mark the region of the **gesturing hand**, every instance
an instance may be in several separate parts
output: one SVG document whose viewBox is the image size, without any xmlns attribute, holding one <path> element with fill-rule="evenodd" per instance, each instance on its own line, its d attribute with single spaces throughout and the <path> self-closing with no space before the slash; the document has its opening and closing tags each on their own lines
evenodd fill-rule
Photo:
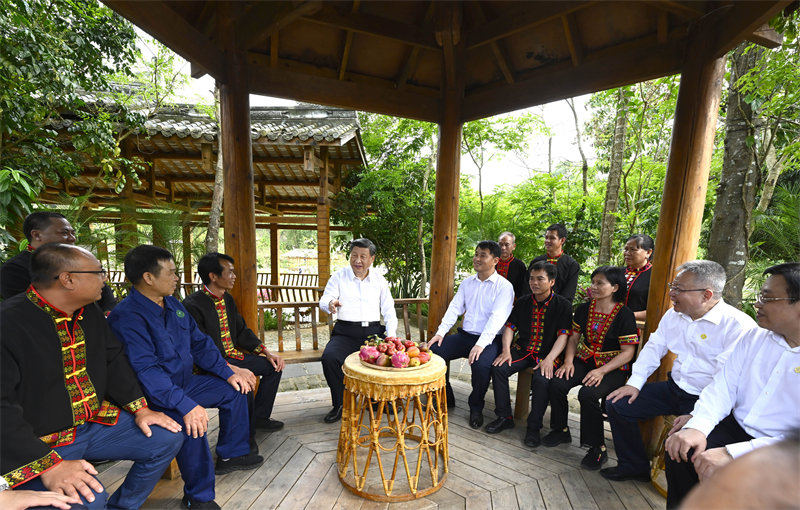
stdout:
<svg viewBox="0 0 800 510">
<path fill-rule="evenodd" d="M 201 406 L 197 405 L 183 417 L 184 421 L 186 434 L 194 438 L 202 437 L 206 433 L 208 426 L 208 415 L 205 409 Z"/>
<path fill-rule="evenodd" d="M 151 437 L 152 433 L 150 427 L 152 425 L 157 425 L 165 429 L 175 433 L 180 432 L 182 429 L 181 425 L 163 413 L 154 411 L 148 408 L 142 408 L 134 414 L 134 419 L 136 424 L 144 434 L 146 437 Z"/>
<path fill-rule="evenodd" d="M 336 313 L 341 306 L 341 304 L 339 300 L 338 299 L 334 299 L 329 302 L 328 307 L 330 311 L 330 313 Z"/>
<path fill-rule="evenodd" d="M 55 466 L 41 474 L 41 480 L 45 487 L 51 491 L 61 493 L 71 498 L 77 498 L 82 495 L 88 502 L 94 502 L 95 498 L 94 492 L 99 493 L 104 490 L 102 485 L 93 475 L 99 474 L 89 461 L 82 460 L 63 460 Z"/>
</svg>

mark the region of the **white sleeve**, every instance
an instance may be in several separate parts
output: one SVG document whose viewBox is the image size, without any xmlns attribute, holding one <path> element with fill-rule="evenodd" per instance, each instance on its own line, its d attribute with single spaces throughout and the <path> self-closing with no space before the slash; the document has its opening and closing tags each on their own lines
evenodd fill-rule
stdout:
<svg viewBox="0 0 800 510">
<path fill-rule="evenodd" d="M 661 360 L 668 352 L 666 336 L 663 332 L 668 328 L 661 327 L 651 334 L 649 338 L 640 351 L 637 358 L 632 367 L 631 375 L 626 384 L 634 387 L 640 390 L 645 383 L 648 377 L 660 366 Z M 661 323 L 666 326 L 665 321 L 662 319 Z"/>
<path fill-rule="evenodd" d="M 780 441 L 783 437 L 767 437 L 765 436 L 742 442 L 729 444 L 725 446 L 728 452 L 734 459 L 756 449 L 776 443 Z"/>
<path fill-rule="evenodd" d="M 331 276 L 326 285 L 323 294 L 320 299 L 319 306 L 323 312 L 330 313 L 329 304 L 333 299 L 338 299 L 340 294 L 339 285 L 339 273 L 337 272 Z"/>
<path fill-rule="evenodd" d="M 394 301 L 387 283 L 385 279 L 381 281 L 380 298 L 380 304 L 381 314 L 383 318 L 387 337 L 396 337 L 398 322 L 394 305 Z"/>
<path fill-rule="evenodd" d="M 489 317 L 478 340 L 475 345 L 486 348 L 494 339 L 506 322 L 513 308 L 514 294 L 513 286 L 509 283 L 506 285 L 501 286 Z"/>
<path fill-rule="evenodd" d="M 436 334 L 444 337 L 456 322 L 459 316 L 463 314 L 465 310 L 464 283 L 463 281 L 450 303 L 440 324 Z"/>
</svg>

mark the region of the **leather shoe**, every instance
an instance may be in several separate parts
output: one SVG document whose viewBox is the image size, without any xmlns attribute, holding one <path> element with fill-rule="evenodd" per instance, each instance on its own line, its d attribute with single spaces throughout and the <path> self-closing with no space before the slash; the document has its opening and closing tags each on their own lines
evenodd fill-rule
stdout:
<svg viewBox="0 0 800 510">
<path fill-rule="evenodd" d="M 188 509 L 204 509 L 217 510 L 221 508 L 215 501 L 208 501 L 202 502 L 192 499 L 188 495 L 184 495 L 181 502 L 181 507 Z"/>
<path fill-rule="evenodd" d="M 265 420 L 258 420 L 256 423 L 256 428 L 261 430 L 265 430 L 271 432 L 278 431 L 284 427 L 284 423 L 282 421 L 274 420 L 269 418 Z"/>
<path fill-rule="evenodd" d="M 596 470 L 600 469 L 601 465 L 606 462 L 608 458 L 606 450 L 599 447 L 591 447 L 581 462 L 581 466 L 585 469 L 590 470 Z"/>
<path fill-rule="evenodd" d="M 539 430 L 528 430 L 524 440 L 524 444 L 529 447 L 536 447 L 540 446 L 541 442 Z"/>
<path fill-rule="evenodd" d="M 633 480 L 645 482 L 651 481 L 650 474 L 646 472 L 638 473 L 625 473 L 619 471 L 619 466 L 600 469 L 600 474 L 606 479 L 614 481 L 620 481 Z"/>
<path fill-rule="evenodd" d="M 554 447 L 560 444 L 564 443 L 571 444 L 571 435 L 569 429 L 564 430 L 553 430 L 543 437 L 541 441 L 542 444 L 547 447 Z"/>
<path fill-rule="evenodd" d="M 337 406 L 334 406 L 329 413 L 327 413 L 323 420 L 326 423 L 333 423 L 340 420 L 342 415 L 342 406 L 341 405 Z"/>
<path fill-rule="evenodd" d="M 483 424 L 483 417 L 482 413 L 474 412 L 470 412 L 469 424 L 472 429 L 479 429 Z"/>
<path fill-rule="evenodd" d="M 232 472 L 232 471 L 249 470 L 254 469 L 261 465 L 264 461 L 263 457 L 254 453 L 249 453 L 249 454 L 224 460 L 222 458 L 218 458 L 215 466 L 215 474 L 220 475 Z"/>
<path fill-rule="evenodd" d="M 496 434 L 504 430 L 514 428 L 515 424 L 513 418 L 500 417 L 495 420 L 487 425 L 485 429 L 487 433 L 492 434 Z"/>
</svg>

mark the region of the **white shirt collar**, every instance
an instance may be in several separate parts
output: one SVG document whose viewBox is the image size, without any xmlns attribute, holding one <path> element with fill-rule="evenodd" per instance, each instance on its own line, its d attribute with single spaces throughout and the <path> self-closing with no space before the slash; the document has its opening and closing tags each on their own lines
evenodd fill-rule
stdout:
<svg viewBox="0 0 800 510">
<path fill-rule="evenodd" d="M 702 320 L 710 322 L 715 325 L 719 325 L 723 317 L 723 310 L 727 305 L 721 298 L 713 307 L 697 320 Z M 677 312 L 683 319 L 689 322 L 695 321 L 690 315 L 681 312 Z"/>
<path fill-rule="evenodd" d="M 355 274 L 353 269 L 351 266 L 347 266 L 347 273 L 350 279 L 353 280 L 360 280 Z M 372 271 L 371 273 L 371 268 L 370 268 L 367 275 L 364 279 L 364 281 L 371 281 Z"/>
</svg>

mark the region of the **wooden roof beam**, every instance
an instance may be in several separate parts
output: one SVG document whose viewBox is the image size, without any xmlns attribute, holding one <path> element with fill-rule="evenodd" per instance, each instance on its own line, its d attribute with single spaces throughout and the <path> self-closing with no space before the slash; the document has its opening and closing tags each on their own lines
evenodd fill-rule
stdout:
<svg viewBox="0 0 800 510">
<path fill-rule="evenodd" d="M 574 16 L 571 12 L 561 17 L 563 27 L 572 62 L 575 67 L 579 66 L 583 60 L 584 52 L 580 39 L 579 31 L 578 31 Z"/>
<path fill-rule="evenodd" d="M 439 50 L 433 35 L 432 27 L 412 25 L 398 21 L 368 14 L 358 13 L 352 13 L 344 14 L 331 5 L 325 5 L 320 11 L 313 15 L 303 16 L 305 20 L 320 24 L 367 35 L 385 38 L 406 44 L 434 50 Z"/>
<path fill-rule="evenodd" d="M 223 53 L 210 41 L 209 37 L 199 31 L 162 1 L 154 1 L 146 3 L 146 7 L 140 2 L 129 0 L 104 0 L 106 5 L 138 26 L 143 30 L 160 41 L 188 61 L 193 62 L 205 69 L 214 77 L 218 79 L 224 76 Z"/>
<path fill-rule="evenodd" d="M 783 41 L 783 37 L 768 25 L 764 24 L 747 37 L 748 41 L 770 49 L 776 48 L 782 45 Z"/>
<path fill-rule="evenodd" d="M 495 61 L 500 71 L 503 75 L 507 83 L 511 84 L 515 83 L 514 74 L 509 64 L 509 59 L 501 41 L 492 41 L 489 44 L 492 51 L 495 57 Z M 477 25 L 484 25 L 486 21 L 483 11 L 480 5 L 477 1 L 471 1 L 469 4 L 470 10 Z"/>
<path fill-rule="evenodd" d="M 354 32 L 350 30 L 347 30 L 343 47 L 342 56 L 338 73 L 339 80 L 343 80 L 344 78 L 349 58 Z M 356 13 L 359 7 L 360 0 L 354 0 L 351 10 L 351 13 Z"/>
<path fill-rule="evenodd" d="M 395 87 L 399 89 L 405 87 L 410 77 L 416 69 L 419 53 L 422 47 L 414 46 L 410 49 L 401 69 L 401 71 L 395 81 Z M 421 24 L 426 25 L 430 23 L 433 18 L 433 15 L 435 11 L 435 5 L 433 0 L 431 0 L 426 10 L 426 12 Z"/>
<path fill-rule="evenodd" d="M 704 16 L 693 28 L 700 35 L 697 45 L 709 53 L 712 58 L 720 58 L 742 41 L 750 36 L 792 2 L 788 0 L 778 1 L 765 1 L 738 2 L 721 7 Z M 687 50 L 692 51 L 693 47 Z"/>
<path fill-rule="evenodd" d="M 148 159 L 156 161 L 200 161 L 202 158 L 200 154 L 192 154 L 170 153 L 157 152 L 153 153 L 144 154 Z M 303 164 L 303 157 L 283 157 L 261 156 L 253 156 L 253 164 Z M 331 159 L 345 165 L 354 165 L 363 164 L 363 161 L 358 158 Z M 214 156 L 211 161 L 216 162 L 216 156 Z M 316 145 L 322 145 L 324 143 L 316 143 Z M 304 142 L 298 142 L 299 145 Z"/>
<path fill-rule="evenodd" d="M 257 46 L 268 38 L 296 20 L 306 15 L 311 15 L 319 11 L 322 6 L 322 2 L 318 1 L 299 2 L 259 2 L 242 14 L 235 24 L 236 30 L 237 46 L 244 50 Z"/>
</svg>

